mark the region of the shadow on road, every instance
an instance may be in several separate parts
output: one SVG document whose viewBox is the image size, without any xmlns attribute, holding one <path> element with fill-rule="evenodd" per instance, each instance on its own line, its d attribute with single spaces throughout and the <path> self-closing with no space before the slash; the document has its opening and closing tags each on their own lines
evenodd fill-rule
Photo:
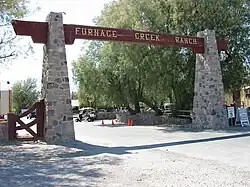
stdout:
<svg viewBox="0 0 250 187">
<path fill-rule="evenodd" d="M 51 145 L 44 145 L 30 144 L 23 146 L 12 144 L 0 146 L 0 153 L 1 157 L 0 162 L 0 168 L 1 172 L 0 181 L 0 186 L 4 184 L 4 186 L 25 186 L 40 187 L 69 186 L 73 187 L 84 186 L 95 186 L 97 180 L 105 175 L 102 171 L 103 165 L 116 165 L 119 161 L 117 158 L 108 156 L 98 157 L 79 158 L 79 154 L 77 159 L 73 156 L 75 151 L 66 147 Z M 63 157 L 60 155 L 66 155 L 72 154 L 71 157 Z"/>
<path fill-rule="evenodd" d="M 198 132 L 196 133 L 205 132 L 210 132 L 214 130 L 202 129 L 186 128 L 172 128 L 168 126 L 164 125 L 159 125 L 156 127 L 160 127 L 160 129 L 159 130 L 163 132 L 169 133 L 182 132 L 190 132 L 194 133 Z M 250 127 L 245 127 L 237 126 L 235 127 L 229 127 L 225 129 L 221 130 L 218 130 L 214 131 L 214 132 L 219 133 L 247 133 L 249 132 L 250 134 Z"/>
<path fill-rule="evenodd" d="M 76 153 L 72 154 L 69 154 L 64 154 L 58 156 L 69 158 L 67 157 L 84 156 L 91 156 L 105 153 L 112 154 L 120 155 L 127 154 L 132 154 L 128 151 L 133 151 L 140 150 L 157 148 L 173 146 L 184 145 L 199 143 L 209 142 L 218 141 L 237 138 L 250 137 L 250 133 L 246 133 L 244 134 L 234 135 L 217 137 L 211 138 L 198 139 L 192 140 L 188 140 L 171 142 L 156 144 L 147 145 L 135 146 L 129 146 L 109 147 L 105 146 L 93 145 L 85 143 L 78 141 L 62 144 L 63 146 L 71 148 L 75 148 L 79 150 L 81 150 Z"/>
</svg>

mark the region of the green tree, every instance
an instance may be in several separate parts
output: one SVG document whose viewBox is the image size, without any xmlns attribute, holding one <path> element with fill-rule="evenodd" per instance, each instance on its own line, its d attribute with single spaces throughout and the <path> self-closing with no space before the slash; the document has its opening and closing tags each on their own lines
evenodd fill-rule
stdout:
<svg viewBox="0 0 250 187">
<path fill-rule="evenodd" d="M 12 103 L 13 111 L 20 113 L 21 109 L 29 108 L 37 101 L 39 96 L 39 92 L 37 90 L 36 79 L 30 78 L 26 79 L 28 80 L 19 81 L 15 82 L 12 87 Z"/>
<path fill-rule="evenodd" d="M 18 43 L 20 40 L 15 35 L 12 28 L 11 21 L 13 19 L 20 19 L 30 13 L 28 7 L 29 1 L 27 0 L 0 0 L 0 63 L 2 63 L 7 60 L 16 57 L 17 55 L 24 54 L 30 52 L 31 48 L 30 46 L 27 46 L 27 50 L 26 50 L 22 47 L 19 48 Z"/>
<path fill-rule="evenodd" d="M 140 101 L 154 109 L 159 113 L 158 107 L 168 99 L 175 104 L 176 109 L 191 109 L 192 105 L 193 97 L 195 69 L 195 54 L 189 49 L 166 47 L 159 47 L 144 45 L 124 44 L 105 42 L 92 42 L 87 47 L 87 51 L 74 64 L 74 69 L 77 69 L 78 73 L 74 73 L 75 79 L 81 89 L 85 91 L 89 90 L 88 95 L 98 97 L 101 95 L 105 98 L 109 99 L 115 103 L 133 107 L 135 112 L 139 112 L 138 108 Z M 124 28 L 172 34 L 196 36 L 197 32 L 207 29 L 212 29 L 216 31 L 216 36 L 220 39 L 228 39 L 230 43 L 229 51 L 224 52 L 220 52 L 224 86 L 226 91 L 235 90 L 248 83 L 249 77 L 249 70 L 247 65 L 250 59 L 248 46 L 250 45 L 249 34 L 249 20 L 250 16 L 249 5 L 249 1 L 237 0 L 214 0 L 210 1 L 204 0 L 178 0 L 174 1 L 152 0 L 143 0 L 139 1 L 129 0 L 119 0 L 106 5 L 100 16 L 95 20 L 97 25 L 102 26 Z"/>
<path fill-rule="evenodd" d="M 155 0 L 147 1 L 143 0 L 136 4 L 138 9 L 143 12 L 142 14 L 146 24 L 150 26 L 153 31 L 165 32 L 165 33 L 185 35 L 191 35 L 195 36 L 197 32 L 206 29 L 211 29 L 216 31 L 216 35 L 218 39 L 228 39 L 230 43 L 229 51 L 221 52 L 221 62 L 224 86 L 226 91 L 231 91 L 236 90 L 248 83 L 249 79 L 248 67 L 246 65 L 249 61 L 249 51 L 248 47 L 250 43 L 249 36 L 249 20 L 250 16 L 249 5 L 249 1 L 241 0 L 234 0 L 230 1 L 226 0 L 214 0 L 210 1 L 202 0 L 193 0 L 181 1 L 183 0 L 169 1 Z M 172 75 L 176 75 L 169 79 L 173 84 L 172 90 L 175 102 L 178 108 L 182 108 L 191 107 L 193 95 L 194 71 L 195 61 L 194 54 L 188 50 L 184 50 L 183 54 L 179 49 L 177 55 L 182 57 L 177 60 L 169 60 L 168 63 L 170 65 L 172 70 L 178 70 Z M 180 73 L 183 76 L 176 76 Z M 173 52 L 170 56 L 174 56 Z M 149 7 L 147 3 L 151 4 Z"/>
</svg>

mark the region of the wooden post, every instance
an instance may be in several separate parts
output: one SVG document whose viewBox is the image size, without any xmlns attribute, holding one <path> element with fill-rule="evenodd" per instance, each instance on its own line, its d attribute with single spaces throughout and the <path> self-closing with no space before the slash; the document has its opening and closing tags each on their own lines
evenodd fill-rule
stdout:
<svg viewBox="0 0 250 187">
<path fill-rule="evenodd" d="M 12 113 L 8 113 L 7 115 L 8 123 L 8 139 L 11 141 L 15 140 L 17 138 L 16 133 L 16 115 Z"/>
<path fill-rule="evenodd" d="M 43 138 L 44 136 L 44 119 L 45 109 L 44 100 L 39 100 L 41 101 L 37 103 L 36 113 L 37 123 L 37 134 L 38 138 Z"/>
</svg>

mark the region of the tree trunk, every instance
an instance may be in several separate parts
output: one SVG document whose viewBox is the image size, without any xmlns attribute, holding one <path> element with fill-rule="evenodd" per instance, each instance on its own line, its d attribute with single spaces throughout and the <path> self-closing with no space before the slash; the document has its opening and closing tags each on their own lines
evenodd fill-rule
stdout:
<svg viewBox="0 0 250 187">
<path fill-rule="evenodd" d="M 140 109 L 139 101 L 137 101 L 139 100 L 135 101 L 134 107 L 135 105 L 135 111 L 136 113 L 140 113 L 141 112 Z"/>
<path fill-rule="evenodd" d="M 169 95 L 169 102 L 172 103 L 173 103 L 173 100 L 172 91 Z"/>
<path fill-rule="evenodd" d="M 140 113 L 140 106 L 138 96 L 139 95 L 135 94 L 135 96 L 134 100 L 135 98 L 134 103 L 135 111 L 136 113 Z"/>
<path fill-rule="evenodd" d="M 161 101 L 160 106 L 161 109 L 164 109 L 164 101 Z"/>
<path fill-rule="evenodd" d="M 151 108 L 156 112 L 156 115 L 160 116 L 158 115 L 163 115 L 162 109 L 161 111 L 156 105 L 155 105 L 148 100 L 144 98 L 143 101 L 143 103 L 150 107 Z"/>
<path fill-rule="evenodd" d="M 135 109 L 134 111 L 128 104 L 127 109 L 128 111 L 131 115 L 135 115 L 136 113 Z"/>
</svg>

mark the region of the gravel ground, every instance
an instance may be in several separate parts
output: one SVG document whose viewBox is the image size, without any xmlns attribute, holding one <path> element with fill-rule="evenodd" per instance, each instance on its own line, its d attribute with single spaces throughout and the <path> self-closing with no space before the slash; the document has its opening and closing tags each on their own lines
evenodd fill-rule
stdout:
<svg viewBox="0 0 250 187">
<path fill-rule="evenodd" d="M 70 186 L 74 187 L 85 186 L 96 186 L 106 173 L 102 171 L 107 167 L 108 168 L 115 166 L 121 161 L 118 157 L 102 155 L 103 156 L 88 156 L 84 151 L 89 149 L 87 145 L 85 150 L 80 150 L 63 146 L 55 145 L 47 145 L 42 143 L 30 144 L 0 146 L 0 169 L 1 173 L 0 178 L 0 186 L 3 187 L 35 187 Z"/>
<path fill-rule="evenodd" d="M 100 137 L 98 133 L 91 136 L 92 139 L 86 135 L 86 141 L 77 141 L 61 145 L 50 145 L 40 142 L 35 143 L 9 144 L 0 144 L 0 187 L 15 187 L 19 186 L 24 187 L 52 187 L 56 186 L 69 187 L 128 187 L 160 187 L 197 186 L 201 187 L 205 186 L 222 187 L 226 186 L 245 187 L 250 187 L 250 167 L 242 167 L 242 165 L 233 164 L 229 164 L 220 160 L 210 159 L 204 159 L 197 157 L 184 154 L 179 151 L 166 146 L 152 148 L 136 149 L 129 148 L 118 141 L 113 143 L 117 138 L 118 131 L 124 134 L 125 128 L 112 129 L 101 127 L 94 127 L 93 124 L 89 124 L 84 127 L 89 130 L 82 135 L 91 134 L 91 129 L 103 133 L 102 137 L 103 143 L 100 143 Z M 136 137 L 136 128 L 134 128 L 134 134 L 123 139 L 129 146 Z M 155 133 L 151 127 L 144 131 L 141 126 L 137 132 L 145 131 L 146 136 L 150 136 L 152 138 Z M 117 131 L 111 143 L 113 130 Z M 105 133 L 111 133 L 106 140 Z M 157 142 L 160 141 L 160 136 L 158 136 Z M 139 137 L 145 142 L 144 137 Z M 248 162 L 245 166 L 249 166 Z M 210 153 L 213 154 L 213 149 Z"/>
<path fill-rule="evenodd" d="M 119 154 L 118 148 L 107 148 L 94 146 L 80 142 L 63 145 L 48 145 L 40 143 L 35 144 L 7 145 L 0 147 L 0 154 L 1 158 L 0 163 L 1 167 L 0 186 L 5 187 L 27 186 L 34 187 L 66 186 L 77 187 L 81 186 L 88 187 L 104 187 L 108 186 L 113 187 L 122 187 L 126 186 L 135 187 L 154 187 L 177 186 L 225 186 L 250 187 L 250 171 L 242 168 L 233 167 L 218 162 L 194 158 L 179 154 L 157 149 L 134 151 Z M 102 153 L 108 151 L 105 149 L 110 149 L 108 153 Z"/>
</svg>

